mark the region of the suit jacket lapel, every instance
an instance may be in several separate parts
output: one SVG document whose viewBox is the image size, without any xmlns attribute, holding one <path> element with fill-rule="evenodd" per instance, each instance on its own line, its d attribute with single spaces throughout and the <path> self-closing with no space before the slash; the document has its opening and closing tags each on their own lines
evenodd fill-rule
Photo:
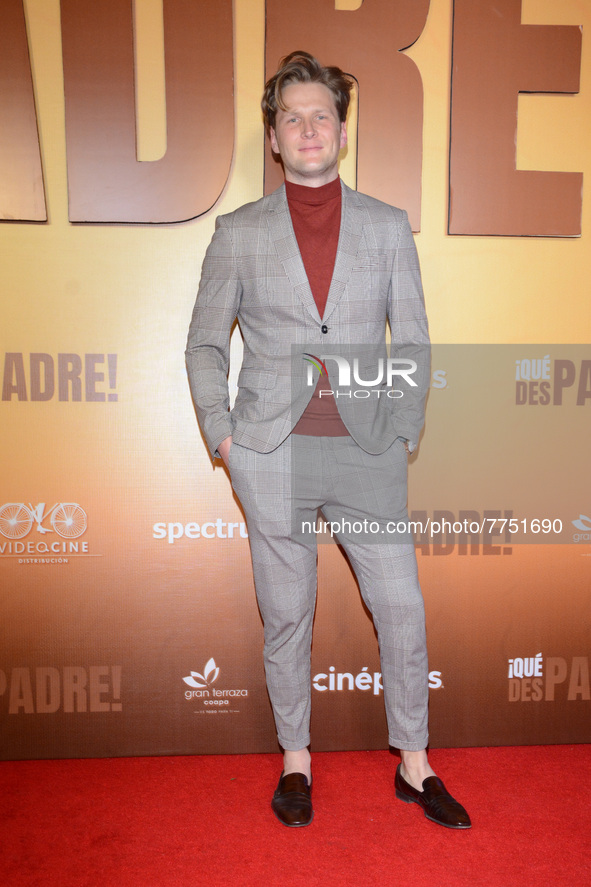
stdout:
<svg viewBox="0 0 591 887">
<path fill-rule="evenodd" d="M 269 196 L 268 215 L 268 223 L 270 236 L 274 244 L 279 258 L 294 290 L 303 303 L 307 310 L 316 322 L 320 322 L 319 314 L 310 287 L 295 235 L 285 192 L 285 186 L 283 185 Z"/>
<path fill-rule="evenodd" d="M 344 293 L 353 267 L 357 258 L 362 235 L 363 224 L 365 220 L 364 210 L 354 191 L 341 182 L 342 192 L 341 222 L 338 246 L 334 270 L 323 319 L 328 319 L 340 300 Z"/>
</svg>

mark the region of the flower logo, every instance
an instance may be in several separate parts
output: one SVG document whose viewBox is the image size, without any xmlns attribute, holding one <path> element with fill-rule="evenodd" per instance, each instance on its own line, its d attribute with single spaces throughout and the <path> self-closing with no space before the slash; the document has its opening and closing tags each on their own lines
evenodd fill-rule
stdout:
<svg viewBox="0 0 591 887">
<path fill-rule="evenodd" d="M 217 667 L 214 659 L 210 658 L 205 666 L 203 674 L 193 671 L 191 671 L 190 676 L 184 677 L 183 681 L 191 687 L 199 689 L 206 688 L 216 681 L 219 675 L 219 667 Z"/>
</svg>

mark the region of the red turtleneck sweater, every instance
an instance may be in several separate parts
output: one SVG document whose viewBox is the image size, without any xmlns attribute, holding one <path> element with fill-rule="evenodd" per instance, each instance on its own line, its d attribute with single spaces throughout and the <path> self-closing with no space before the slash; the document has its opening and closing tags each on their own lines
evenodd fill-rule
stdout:
<svg viewBox="0 0 591 887">
<path fill-rule="evenodd" d="M 312 293 L 321 319 L 324 313 L 333 273 L 339 237 L 341 214 L 341 181 L 338 177 L 331 182 L 317 188 L 286 182 L 286 194 L 295 234 Z M 318 397 L 319 388 L 326 389 L 326 382 L 321 376 L 311 401 L 291 433 L 318 436 L 347 436 L 348 432 L 339 414 L 333 397 Z"/>
</svg>

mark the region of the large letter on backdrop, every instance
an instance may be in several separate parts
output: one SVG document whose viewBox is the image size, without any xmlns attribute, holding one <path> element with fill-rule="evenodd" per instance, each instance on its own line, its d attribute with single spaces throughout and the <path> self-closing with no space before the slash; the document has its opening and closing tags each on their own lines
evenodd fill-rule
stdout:
<svg viewBox="0 0 591 887">
<path fill-rule="evenodd" d="M 574 93 L 578 92 L 581 54 L 581 30 L 575 26 L 521 25 L 521 0 L 454 0 L 452 99 L 451 122 L 449 234 L 474 235 L 531 235 L 572 236 L 581 234 L 582 174 L 573 172 L 543 172 L 516 169 L 517 104 L 519 92 L 548 93 Z"/>
<path fill-rule="evenodd" d="M 358 174 L 357 183 L 359 190 L 407 210 L 413 229 L 418 232 L 420 225 L 423 93 L 421 76 L 413 61 L 400 52 L 415 43 L 424 28 L 430 0 L 366 0 L 354 11 L 336 9 L 334 0 L 267 0 L 266 77 L 276 72 L 279 59 L 295 49 L 303 49 L 318 57 L 323 64 L 338 66 L 355 77 L 359 85 Z M 281 168 L 273 159 L 268 145 L 265 167 L 265 192 L 269 193 L 282 182 Z"/>
<path fill-rule="evenodd" d="M 39 143 L 25 20 L 22 0 L 3 0 L 0 9 L 0 220 L 46 221 L 47 217 Z"/>
<path fill-rule="evenodd" d="M 229 174 L 233 144 L 233 33 L 231 0 L 163 0 L 167 123 L 167 151 L 159 161 L 140 161 L 136 159 L 133 21 L 133 0 L 61 0 L 66 110 L 66 127 L 70 221 L 79 222 L 173 223 L 196 217 L 210 209 L 219 197 Z"/>
</svg>

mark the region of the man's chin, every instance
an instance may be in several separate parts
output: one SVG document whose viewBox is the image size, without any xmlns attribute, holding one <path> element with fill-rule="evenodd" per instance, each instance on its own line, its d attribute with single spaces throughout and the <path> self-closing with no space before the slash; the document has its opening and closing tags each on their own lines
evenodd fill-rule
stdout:
<svg viewBox="0 0 591 887">
<path fill-rule="evenodd" d="M 304 164 L 300 164 L 297 169 L 293 169 L 295 174 L 303 178 L 313 178 L 322 177 L 328 174 L 331 178 L 335 178 L 338 174 L 338 168 L 329 167 L 319 159 L 317 162 L 310 160 L 310 162 Z"/>
</svg>

